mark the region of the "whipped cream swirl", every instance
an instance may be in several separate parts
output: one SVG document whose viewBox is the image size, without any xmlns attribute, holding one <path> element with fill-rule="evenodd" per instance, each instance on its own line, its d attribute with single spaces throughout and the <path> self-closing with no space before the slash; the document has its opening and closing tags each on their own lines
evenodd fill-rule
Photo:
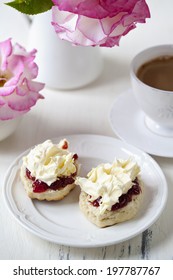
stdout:
<svg viewBox="0 0 173 280">
<path fill-rule="evenodd" d="M 41 144 L 37 145 L 31 150 L 27 156 L 23 157 L 23 163 L 24 167 L 28 169 L 31 173 L 32 177 L 34 177 L 44 182 L 49 186 L 60 177 L 65 176 L 69 176 L 77 172 L 77 168 L 75 164 L 74 154 L 68 151 L 68 143 L 66 139 L 61 140 L 59 144 L 53 144 L 51 140 L 47 140 Z"/>
<path fill-rule="evenodd" d="M 126 160 L 122 159 L 115 160 L 112 164 L 108 163 L 103 163 L 94 168 L 87 174 L 87 178 L 79 177 L 76 178 L 76 182 L 81 188 L 81 190 L 88 194 L 88 201 L 92 202 L 101 196 L 99 208 L 100 214 L 102 214 L 107 210 L 111 210 L 112 205 L 119 202 L 119 197 L 123 194 L 127 193 L 128 190 L 133 186 L 133 182 L 140 172 L 140 168 L 136 161 L 131 158 Z"/>
</svg>

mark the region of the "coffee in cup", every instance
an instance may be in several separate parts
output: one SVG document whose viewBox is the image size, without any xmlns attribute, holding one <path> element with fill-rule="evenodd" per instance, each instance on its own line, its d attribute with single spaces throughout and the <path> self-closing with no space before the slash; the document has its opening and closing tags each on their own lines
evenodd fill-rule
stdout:
<svg viewBox="0 0 173 280">
<path fill-rule="evenodd" d="M 133 58 L 130 71 L 131 75 L 132 89 L 134 95 L 140 107 L 145 114 L 145 124 L 151 131 L 164 136 L 168 136 L 173 137 L 173 45 L 161 45 L 146 49 L 139 53 Z"/>
<path fill-rule="evenodd" d="M 139 79 L 144 83 L 148 85 L 157 89 L 168 91 L 173 91 L 173 56 L 170 56 L 166 55 L 164 56 L 160 56 L 147 62 L 140 66 L 136 74 Z"/>
</svg>

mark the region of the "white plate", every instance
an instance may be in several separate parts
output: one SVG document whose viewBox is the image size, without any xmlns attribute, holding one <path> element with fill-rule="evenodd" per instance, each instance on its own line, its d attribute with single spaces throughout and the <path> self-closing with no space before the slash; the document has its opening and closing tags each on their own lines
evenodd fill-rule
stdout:
<svg viewBox="0 0 173 280">
<path fill-rule="evenodd" d="M 115 100 L 111 109 L 110 112 L 109 118 L 111 126 L 115 134 L 121 139 L 129 143 L 130 144 L 135 146 L 150 154 L 159 156 L 168 157 L 173 157 L 173 137 L 167 137 L 156 134 L 149 130 L 145 123 L 145 119 L 144 114 L 140 109 L 137 104 L 131 90 L 128 91 L 119 95 Z"/>
<path fill-rule="evenodd" d="M 79 210 L 78 203 L 79 188 L 77 186 L 64 200 L 57 202 L 41 202 L 28 198 L 21 183 L 19 175 L 22 157 L 29 152 L 25 152 L 18 157 L 10 167 L 6 175 L 3 190 L 4 197 L 9 210 L 20 224 L 34 234 L 42 238 L 55 243 L 77 247 L 96 247 L 109 245 L 118 243 L 131 238 L 142 232 L 154 223 L 161 213 L 165 205 L 167 197 L 167 186 L 165 178 L 160 168 L 154 160 L 145 153 L 117 139 L 103 136 L 91 135 L 72 135 L 66 137 L 70 143 L 70 150 L 75 152 L 79 155 L 79 159 L 82 165 L 81 170 L 81 176 L 83 176 L 93 167 L 102 162 L 111 162 L 115 157 L 120 158 L 127 158 L 134 155 L 142 170 L 141 174 L 145 185 L 145 195 L 144 202 L 138 214 L 133 220 L 102 229 L 98 228 L 89 222 Z M 57 142 L 64 137 L 52 140 Z"/>
</svg>

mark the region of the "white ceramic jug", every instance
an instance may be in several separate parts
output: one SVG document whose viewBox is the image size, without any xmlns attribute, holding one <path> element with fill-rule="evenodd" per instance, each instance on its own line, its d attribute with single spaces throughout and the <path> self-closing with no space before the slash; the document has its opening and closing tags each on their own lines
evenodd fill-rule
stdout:
<svg viewBox="0 0 173 280">
<path fill-rule="evenodd" d="M 45 83 L 49 87 L 59 89 L 73 89 L 78 88 L 84 86 L 93 81 L 99 76 L 102 70 L 102 56 L 99 47 L 90 47 L 72 46 L 69 42 L 63 41 L 59 39 L 53 28 L 51 24 L 51 11 L 42 14 L 36 15 L 33 19 L 30 30 L 29 35 L 28 49 L 35 48 L 38 50 L 36 61 L 39 67 L 39 71 L 38 80 Z"/>
</svg>

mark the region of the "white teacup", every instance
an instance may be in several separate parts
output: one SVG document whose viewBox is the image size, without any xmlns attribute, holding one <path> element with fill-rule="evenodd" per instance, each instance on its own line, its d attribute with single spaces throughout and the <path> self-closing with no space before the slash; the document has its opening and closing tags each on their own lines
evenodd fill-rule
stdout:
<svg viewBox="0 0 173 280">
<path fill-rule="evenodd" d="M 161 135 L 166 136 L 173 137 L 173 90 L 170 91 L 156 88 L 152 86 L 146 84 L 137 77 L 137 73 L 139 69 L 143 64 L 159 57 L 172 56 L 173 58 L 173 45 L 162 45 L 158 46 L 154 46 L 144 50 L 136 55 L 131 62 L 131 66 L 130 70 L 132 86 L 133 93 L 138 103 L 140 108 L 142 109 L 145 114 L 145 122 L 147 126 L 151 131 Z M 172 74 L 172 80 L 173 78 L 173 72 Z"/>
</svg>

